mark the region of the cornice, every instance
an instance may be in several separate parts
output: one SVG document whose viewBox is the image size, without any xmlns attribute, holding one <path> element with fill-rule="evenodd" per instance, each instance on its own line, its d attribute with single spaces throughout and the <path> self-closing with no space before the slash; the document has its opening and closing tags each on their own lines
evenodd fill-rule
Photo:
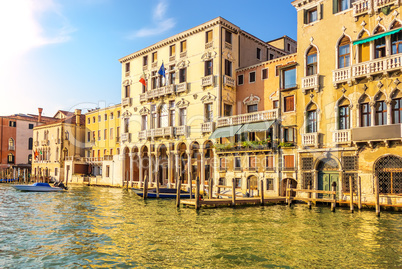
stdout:
<svg viewBox="0 0 402 269">
<path fill-rule="evenodd" d="M 297 53 L 293 53 L 295 54 L 290 54 L 283 56 L 282 57 L 267 61 L 254 65 L 245 67 L 243 68 L 237 69 L 236 72 L 241 72 L 257 68 L 258 67 L 267 65 L 282 61 L 287 60 L 293 58 L 296 60 Z"/>
<path fill-rule="evenodd" d="M 301 10 L 304 6 L 312 4 L 317 2 L 321 2 L 321 0 L 296 0 L 291 3 L 294 7 L 295 7 L 297 11 Z"/>
<path fill-rule="evenodd" d="M 150 46 L 139 51 L 133 53 L 120 59 L 119 60 L 120 64 L 130 60 L 149 53 L 160 48 L 165 46 L 179 41 L 199 32 L 203 31 L 212 27 L 216 25 L 221 25 L 236 33 L 240 31 L 240 28 L 221 17 L 219 17 L 200 25 L 178 34 L 163 40 Z"/>
<path fill-rule="evenodd" d="M 278 53 L 283 54 L 281 55 L 286 55 L 286 53 L 285 51 L 271 45 L 252 35 L 247 32 L 241 30 L 240 33 L 241 34 L 245 37 L 251 40 L 252 40 L 262 46 L 275 51 Z"/>
</svg>

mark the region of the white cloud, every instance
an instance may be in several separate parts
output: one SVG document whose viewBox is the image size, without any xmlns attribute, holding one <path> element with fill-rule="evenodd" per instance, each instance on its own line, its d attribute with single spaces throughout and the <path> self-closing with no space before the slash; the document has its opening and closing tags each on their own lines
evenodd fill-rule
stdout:
<svg viewBox="0 0 402 269">
<path fill-rule="evenodd" d="M 165 15 L 168 8 L 168 4 L 167 4 L 166 0 L 160 0 L 160 1 L 156 7 L 153 12 L 153 23 L 156 25 L 153 27 L 145 27 L 137 31 L 136 31 L 128 36 L 129 39 L 133 39 L 139 37 L 145 37 L 158 35 L 163 33 L 173 28 L 176 24 L 176 22 L 174 18 L 165 18 L 166 16 Z"/>
</svg>

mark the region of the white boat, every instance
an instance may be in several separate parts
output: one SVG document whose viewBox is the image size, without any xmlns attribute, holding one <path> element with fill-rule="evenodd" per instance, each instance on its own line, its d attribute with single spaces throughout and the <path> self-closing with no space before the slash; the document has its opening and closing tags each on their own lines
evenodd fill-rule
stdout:
<svg viewBox="0 0 402 269">
<path fill-rule="evenodd" d="M 16 189 L 21 191 L 30 192 L 60 192 L 65 190 L 65 189 L 58 187 L 53 187 L 48 184 L 49 183 L 35 183 L 31 185 L 18 185 L 12 186 Z"/>
</svg>

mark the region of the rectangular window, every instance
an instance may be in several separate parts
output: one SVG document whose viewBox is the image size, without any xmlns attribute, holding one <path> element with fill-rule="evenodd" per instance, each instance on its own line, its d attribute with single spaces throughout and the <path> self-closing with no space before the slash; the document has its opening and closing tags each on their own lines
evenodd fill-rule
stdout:
<svg viewBox="0 0 402 269">
<path fill-rule="evenodd" d="M 143 59 L 143 66 L 147 66 L 148 64 L 148 56 L 144 56 Z"/>
<path fill-rule="evenodd" d="M 234 162 L 234 167 L 237 168 L 241 168 L 241 157 L 235 157 Z"/>
<path fill-rule="evenodd" d="M 102 131 L 98 130 L 98 141 L 102 140 L 101 139 L 101 132 Z"/>
<path fill-rule="evenodd" d="M 96 139 L 96 132 L 94 131 L 93 130 L 92 135 L 93 143 Z"/>
<path fill-rule="evenodd" d="M 153 52 L 155 53 L 152 53 L 152 63 L 157 62 L 157 52 Z"/>
<path fill-rule="evenodd" d="M 107 114 L 104 114 L 104 120 L 107 121 Z"/>
<path fill-rule="evenodd" d="M 34 128 L 34 124 L 29 124 L 29 129 L 33 129 Z"/>
<path fill-rule="evenodd" d="M 187 51 L 187 44 L 186 40 L 185 40 L 181 42 L 180 45 L 180 52 L 184 52 Z"/>
<path fill-rule="evenodd" d="M 112 128 L 110 128 L 110 132 L 109 139 L 113 139 L 114 137 L 114 129 Z"/>
<path fill-rule="evenodd" d="M 125 64 L 125 70 L 126 72 L 130 72 L 130 63 L 129 62 Z"/>
<path fill-rule="evenodd" d="M 232 33 L 230 31 L 226 30 L 225 33 L 225 42 L 231 44 L 232 44 Z"/>
<path fill-rule="evenodd" d="M 116 138 L 119 142 L 120 136 L 120 127 L 116 127 Z"/>
<path fill-rule="evenodd" d="M 179 72 L 179 83 L 183 83 L 186 82 L 186 68 L 182 68 L 184 69 L 180 69 Z"/>
<path fill-rule="evenodd" d="M 94 116 L 93 119 L 93 123 L 97 122 L 96 121 Z"/>
<path fill-rule="evenodd" d="M 386 101 L 377 101 L 375 105 L 375 125 L 386 125 L 387 123 L 387 106 L 385 102 Z"/>
<path fill-rule="evenodd" d="M 232 116 L 232 105 L 226 104 L 224 104 L 224 117 Z"/>
<path fill-rule="evenodd" d="M 54 174 L 56 175 L 54 176 L 58 176 L 58 168 L 56 166 L 55 170 Z"/>
<path fill-rule="evenodd" d="M 296 83 L 296 68 L 292 68 L 283 71 L 283 89 L 288 89 L 293 88 L 297 86 Z"/>
<path fill-rule="evenodd" d="M 392 108 L 392 124 L 395 124 L 402 123 L 402 98 L 397 98 L 399 99 L 393 99 L 391 104 Z"/>
<path fill-rule="evenodd" d="M 273 191 L 274 189 L 274 184 L 273 186 L 274 179 L 272 178 L 267 178 L 267 183 L 266 190 Z"/>
<path fill-rule="evenodd" d="M 274 100 L 273 103 L 273 107 L 274 109 L 279 108 L 279 100 Z"/>
<path fill-rule="evenodd" d="M 252 104 L 254 105 L 248 105 L 247 108 L 247 113 L 251 113 L 259 111 L 258 110 L 258 105 L 256 104 Z"/>
<path fill-rule="evenodd" d="M 141 119 L 142 117 L 141 129 L 142 131 L 147 130 L 147 128 L 148 116 L 146 115 L 142 115 Z"/>
<path fill-rule="evenodd" d="M 290 128 L 292 127 L 288 128 L 284 128 L 283 133 L 284 131 L 284 142 L 294 142 L 295 140 L 295 133 L 294 128 Z"/>
<path fill-rule="evenodd" d="M 225 74 L 226 76 L 230 76 L 231 78 L 232 74 L 232 62 L 226 59 L 225 60 Z"/>
<path fill-rule="evenodd" d="M 314 7 L 308 10 L 305 10 L 305 24 L 308 24 L 314 22 L 318 20 L 318 11 L 317 7 Z"/>
<path fill-rule="evenodd" d="M 294 155 L 284 155 L 283 158 L 284 163 L 283 167 L 285 171 L 288 170 L 288 171 L 290 170 L 294 170 L 295 166 L 294 159 Z"/>
<path fill-rule="evenodd" d="M 249 83 L 254 83 L 256 79 L 256 72 L 254 71 L 255 72 L 250 72 L 249 75 Z"/>
<path fill-rule="evenodd" d="M 342 130 L 346 130 L 350 128 L 350 119 L 349 121 L 350 113 L 350 109 L 348 105 L 344 106 L 340 106 L 339 109 L 339 129 Z"/>
<path fill-rule="evenodd" d="M 261 50 L 262 49 L 258 48 L 257 47 L 256 54 L 257 59 L 261 60 Z"/>
<path fill-rule="evenodd" d="M 360 105 L 361 117 L 361 126 L 359 127 L 366 127 L 371 126 L 371 108 L 369 104 L 370 103 L 364 103 Z"/>
<path fill-rule="evenodd" d="M 131 97 L 130 96 L 130 85 L 126 85 L 125 88 L 125 98 Z"/>
<path fill-rule="evenodd" d="M 104 129 L 104 140 L 108 139 L 107 138 L 107 129 Z"/>
<path fill-rule="evenodd" d="M 268 69 L 266 68 L 262 70 L 262 78 L 263 80 L 268 79 Z"/>
<path fill-rule="evenodd" d="M 212 42 L 213 35 L 213 31 L 211 30 L 209 31 L 207 31 L 206 34 L 206 43 L 208 43 Z"/>
<path fill-rule="evenodd" d="M 118 111 L 117 114 L 117 118 L 120 118 L 120 111 Z"/>
<path fill-rule="evenodd" d="M 205 104 L 205 109 L 204 107 L 205 113 L 205 122 L 212 122 L 213 120 L 213 116 L 212 103 L 207 103 L 209 104 Z"/>
<path fill-rule="evenodd" d="M 181 108 L 179 111 L 179 121 L 180 119 L 179 125 L 182 126 L 186 125 L 186 118 L 187 112 L 186 108 Z"/>
<path fill-rule="evenodd" d="M 114 113 L 112 111 L 110 114 L 110 119 L 112 120 L 114 117 Z"/>
<path fill-rule="evenodd" d="M 98 122 L 101 122 L 101 117 L 102 116 L 98 115 Z"/>
<path fill-rule="evenodd" d="M 293 95 L 291 96 L 284 97 L 284 112 L 287 112 L 294 111 L 294 97 Z"/>
<path fill-rule="evenodd" d="M 175 121 L 176 116 L 175 113 L 176 112 L 175 107 L 175 101 L 170 101 L 169 104 L 169 114 L 170 112 L 169 117 L 170 117 L 169 122 L 170 126 L 176 126 Z"/>
<path fill-rule="evenodd" d="M 90 124 L 90 118 L 87 119 L 87 124 Z"/>
<path fill-rule="evenodd" d="M 171 45 L 169 49 L 169 54 L 170 56 L 174 56 L 176 53 L 175 45 Z"/>
<path fill-rule="evenodd" d="M 9 127 L 16 127 L 16 121 L 9 121 Z"/>
<path fill-rule="evenodd" d="M 314 109 L 307 112 L 307 133 L 316 133 L 317 131 L 317 110 Z"/>
<path fill-rule="evenodd" d="M 266 156 L 266 169 L 270 171 L 274 170 L 274 156 Z"/>
<path fill-rule="evenodd" d="M 204 75 L 207 76 L 208 76 L 213 74 L 213 61 L 211 60 L 207 60 L 209 61 L 205 61 L 205 66 Z"/>
<path fill-rule="evenodd" d="M 339 57 L 338 59 L 339 63 L 339 68 L 344 68 L 349 66 L 350 64 L 350 44 L 345 44 L 347 45 L 340 46 L 339 49 Z"/>
<path fill-rule="evenodd" d="M 352 3 L 356 1 L 354 0 L 333 0 L 333 12 L 334 14 L 348 9 L 352 7 Z"/>
<path fill-rule="evenodd" d="M 275 76 L 279 76 L 279 67 L 281 66 L 278 65 L 276 66 L 275 67 Z"/>
<path fill-rule="evenodd" d="M 274 55 L 275 54 L 270 54 L 270 55 L 269 59 L 272 60 L 275 58 Z"/>
<path fill-rule="evenodd" d="M 226 169 L 227 167 L 227 162 L 226 158 L 220 158 L 220 168 L 222 169 Z"/>
<path fill-rule="evenodd" d="M 257 167 L 257 160 L 256 156 L 250 156 L 249 159 L 249 170 L 255 170 Z"/>
<path fill-rule="evenodd" d="M 174 85 L 175 84 L 176 74 L 175 69 L 175 65 L 171 65 L 169 69 L 169 80 L 168 80 L 170 85 Z"/>
<path fill-rule="evenodd" d="M 87 142 L 90 142 L 91 140 L 91 132 L 87 132 Z"/>
<path fill-rule="evenodd" d="M 375 49 L 375 58 L 382 58 L 386 56 L 386 42 L 385 37 L 378 39 L 374 41 Z"/>
<path fill-rule="evenodd" d="M 106 177 L 110 177 L 110 167 L 108 164 L 106 167 Z"/>
<path fill-rule="evenodd" d="M 243 85 L 244 83 L 244 75 L 238 75 L 238 82 L 237 80 L 238 85 Z"/>
</svg>

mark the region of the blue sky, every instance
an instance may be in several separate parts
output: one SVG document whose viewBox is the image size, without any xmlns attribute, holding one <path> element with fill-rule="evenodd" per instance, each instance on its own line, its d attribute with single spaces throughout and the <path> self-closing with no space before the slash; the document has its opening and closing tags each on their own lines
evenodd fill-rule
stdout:
<svg viewBox="0 0 402 269">
<path fill-rule="evenodd" d="M 44 108 L 44 115 L 51 116 L 59 109 L 72 111 L 76 108 L 86 108 L 101 107 L 120 103 L 121 93 L 121 68 L 118 59 L 173 35 L 220 16 L 230 21 L 246 31 L 266 41 L 286 35 L 296 39 L 296 11 L 289 0 L 251 0 L 247 2 L 236 0 L 202 1 L 162 0 L 10 0 L 0 2 L 0 31 L 2 35 L 2 48 L 0 52 L 0 116 L 18 113 L 37 113 L 38 106 Z"/>
</svg>

